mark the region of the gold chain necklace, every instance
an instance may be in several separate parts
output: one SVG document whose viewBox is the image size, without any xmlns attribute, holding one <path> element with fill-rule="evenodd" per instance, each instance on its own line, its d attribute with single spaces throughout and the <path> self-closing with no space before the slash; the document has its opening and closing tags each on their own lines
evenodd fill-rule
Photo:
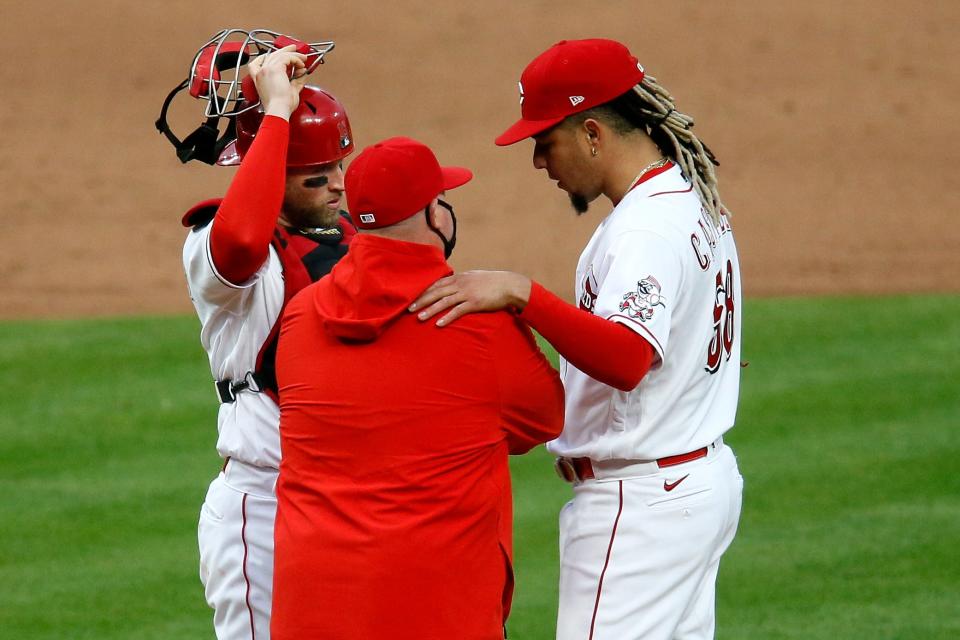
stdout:
<svg viewBox="0 0 960 640">
<path fill-rule="evenodd" d="M 628 192 L 637 186 L 637 185 L 649 171 L 663 167 L 669 162 L 669 158 L 665 157 L 662 157 L 648 165 L 635 177 L 627 191 Z"/>
</svg>

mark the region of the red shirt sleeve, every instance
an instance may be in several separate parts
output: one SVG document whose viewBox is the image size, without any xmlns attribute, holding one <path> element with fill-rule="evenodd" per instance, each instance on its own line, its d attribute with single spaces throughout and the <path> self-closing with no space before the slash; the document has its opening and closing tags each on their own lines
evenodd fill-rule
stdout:
<svg viewBox="0 0 960 640">
<path fill-rule="evenodd" d="M 516 325 L 503 327 L 490 341 L 500 392 L 502 426 L 506 433 L 508 448 L 511 454 L 524 454 L 537 445 L 558 437 L 563 427 L 564 413 L 564 392 L 559 376 L 541 351 L 528 327 L 514 317 L 508 321 Z"/>
<path fill-rule="evenodd" d="M 270 244 L 284 198 L 289 125 L 288 121 L 275 116 L 266 115 L 216 214 L 211 231 L 211 254 L 215 268 L 225 278 L 236 285 L 248 280 L 262 265 L 267 257 Z"/>
<path fill-rule="evenodd" d="M 655 351 L 647 340 L 627 327 L 615 322 L 595 316 L 564 301 L 537 283 L 533 281 L 528 303 L 520 316 L 543 336 L 572 365 L 598 381 L 623 391 L 629 391 L 635 388 L 653 364 Z"/>
</svg>

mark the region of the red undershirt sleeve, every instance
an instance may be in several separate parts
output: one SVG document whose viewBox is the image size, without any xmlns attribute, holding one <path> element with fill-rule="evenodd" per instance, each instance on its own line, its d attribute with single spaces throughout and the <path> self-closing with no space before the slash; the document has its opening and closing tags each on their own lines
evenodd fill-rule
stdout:
<svg viewBox="0 0 960 640">
<path fill-rule="evenodd" d="M 566 302 L 537 283 L 533 281 L 528 303 L 520 315 L 528 324 L 542 335 L 568 362 L 594 379 L 623 391 L 630 391 L 636 387 L 652 366 L 655 355 L 652 345 L 640 335 L 623 325 L 594 315 Z"/>
<path fill-rule="evenodd" d="M 224 278 L 235 284 L 242 284 L 255 274 L 267 258 L 271 239 L 283 201 L 285 189 L 286 161 L 289 133 L 289 122 L 279 117 L 266 115 L 216 214 L 211 231 L 211 254 L 215 268 Z"/>
</svg>

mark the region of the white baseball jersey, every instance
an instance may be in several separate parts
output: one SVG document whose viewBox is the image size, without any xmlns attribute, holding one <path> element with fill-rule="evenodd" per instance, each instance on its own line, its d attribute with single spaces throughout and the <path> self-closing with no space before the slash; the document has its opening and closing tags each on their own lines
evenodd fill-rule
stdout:
<svg viewBox="0 0 960 640">
<path fill-rule="evenodd" d="M 284 284 L 280 259 L 271 245 L 268 258 L 258 272 L 242 285 L 234 285 L 221 276 L 214 266 L 210 252 L 211 223 L 190 232 L 183 248 L 183 261 L 191 297 L 202 325 L 201 342 L 208 355 L 212 375 L 215 380 L 240 380 L 255 368 L 257 356 L 283 308 Z M 254 466 L 278 469 L 280 460 L 279 425 L 279 407 L 266 393 L 240 392 L 235 402 L 221 404 L 219 409 L 217 450 L 222 458 L 230 457 Z M 211 400 L 215 401 L 216 396 L 211 383 Z"/>
<path fill-rule="evenodd" d="M 581 255 L 577 269 L 576 294 L 579 307 L 628 327 L 645 338 L 655 349 L 654 365 L 634 391 L 623 392 L 597 381 L 561 359 L 561 373 L 566 393 L 566 420 L 563 434 L 547 446 L 554 455 L 595 459 L 651 460 L 692 451 L 713 442 L 734 424 L 739 393 L 741 297 L 739 263 L 732 230 L 723 217 L 718 228 L 703 209 L 696 193 L 676 165 L 632 188 L 600 225 Z"/>
</svg>

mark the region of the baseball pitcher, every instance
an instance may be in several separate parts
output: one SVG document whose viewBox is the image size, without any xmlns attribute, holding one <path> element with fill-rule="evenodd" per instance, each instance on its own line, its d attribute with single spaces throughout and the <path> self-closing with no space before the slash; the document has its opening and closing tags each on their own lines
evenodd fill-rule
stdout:
<svg viewBox="0 0 960 640">
<path fill-rule="evenodd" d="M 521 118 L 495 140 L 499 146 L 534 138 L 533 163 L 569 195 L 576 212 L 583 213 L 602 194 L 614 205 L 582 252 L 576 272 L 576 305 L 568 304 L 525 276 L 504 272 L 468 272 L 439 280 L 410 307 L 424 320 L 448 308 L 437 324 L 443 327 L 467 312 L 511 307 L 558 349 L 566 400 L 565 428 L 559 438 L 547 444 L 562 477 L 573 485 L 573 498 L 560 513 L 560 575 L 557 638 L 561 640 L 689 640 L 713 638 L 715 622 L 715 586 L 720 560 L 735 535 L 741 509 L 742 481 L 734 455 L 722 436 L 734 425 L 739 393 L 741 334 L 741 286 L 739 262 L 729 217 L 718 196 L 714 154 L 692 133 L 693 119 L 676 109 L 672 97 L 622 44 L 608 40 L 560 41 L 532 61 L 520 77 Z"/>
</svg>

